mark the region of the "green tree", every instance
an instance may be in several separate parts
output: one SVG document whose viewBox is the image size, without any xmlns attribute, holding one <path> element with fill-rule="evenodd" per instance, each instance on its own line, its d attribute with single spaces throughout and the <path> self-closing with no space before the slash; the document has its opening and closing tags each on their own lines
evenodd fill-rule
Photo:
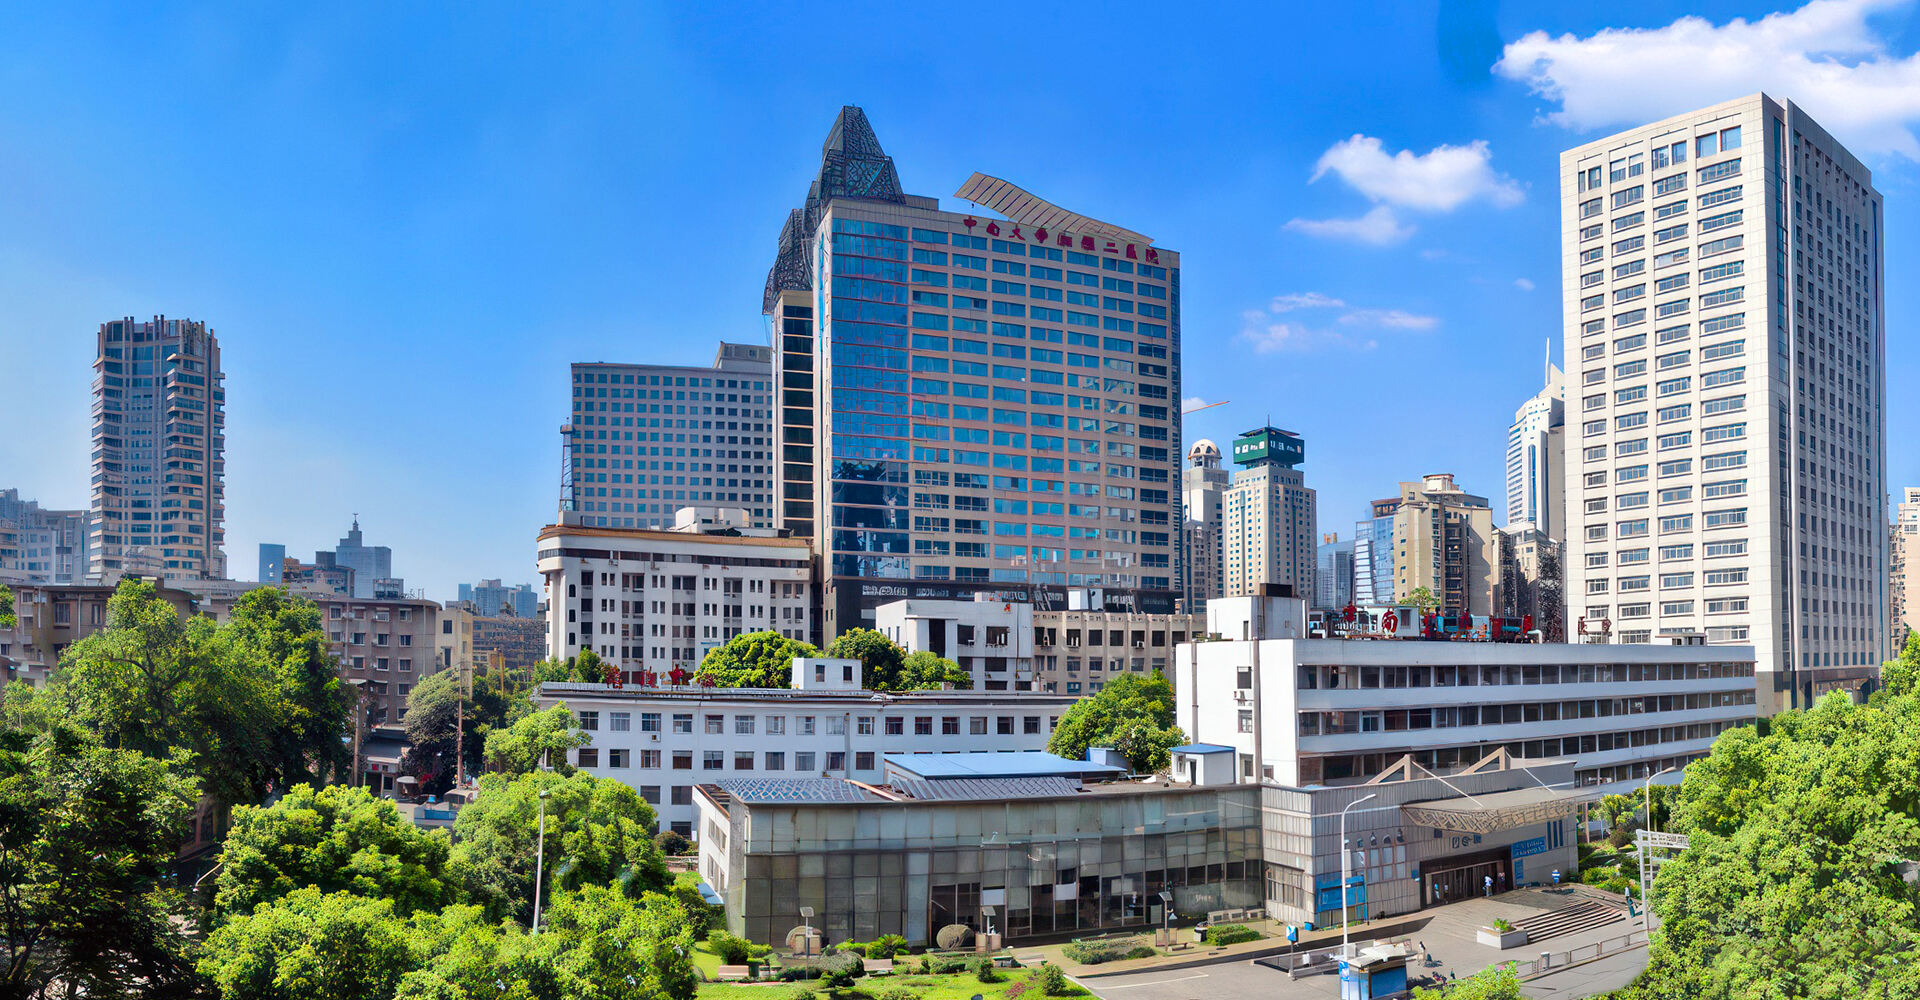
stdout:
<svg viewBox="0 0 1920 1000">
<path fill-rule="evenodd" d="M 195 784 L 174 766 L 128 750 L 103 748 L 90 733 L 67 724 L 36 733 L 11 728 L 0 734 L 0 953 L 5 956 L 0 996 L 31 998 L 58 996 L 119 997 L 191 996 L 196 985 L 185 939 L 173 922 L 186 908 L 178 892 L 168 888 L 168 872 L 198 796 Z"/>
<path fill-rule="evenodd" d="M 466 753 L 469 770 L 484 748 L 484 736 L 474 731 L 475 705 L 462 694 L 460 671 L 448 668 L 421 680 L 408 694 L 405 724 L 409 745 L 402 770 L 423 780 L 423 789 L 438 793 L 450 787 L 457 770 L 457 754 Z M 465 734 L 461 734 L 461 712 L 464 704 L 468 718 Z"/>
<path fill-rule="evenodd" d="M 532 680 L 534 684 L 554 682 L 569 683 L 603 683 L 607 681 L 607 663 L 591 649 L 585 649 L 575 656 L 562 660 L 551 657 L 534 665 L 532 669 Z"/>
<path fill-rule="evenodd" d="M 106 628 L 70 646 L 47 693 L 58 709 L 97 733 L 105 745 L 191 762 L 206 792 L 225 804 L 259 801 L 270 790 L 325 778 L 347 767 L 350 697 L 340 684 L 334 664 L 325 652 L 316 606 L 274 587 L 245 594 L 224 626 L 202 615 L 185 620 L 145 581 L 125 580 L 109 601 Z"/>
<path fill-rule="evenodd" d="M 772 688 L 791 687 L 791 667 L 794 657 L 817 657 L 821 655 L 816 647 L 769 630 L 738 635 L 709 651 L 696 672 L 696 677 L 712 677 L 717 687 Z"/>
<path fill-rule="evenodd" d="M 234 916 L 209 936 L 199 968 L 225 1000 L 390 1000 L 403 977 L 422 963 L 414 945 L 414 926 L 395 913 L 392 901 L 342 892 L 330 894 L 304 887 L 248 913 Z"/>
<path fill-rule="evenodd" d="M 573 773 L 575 767 L 567 761 L 567 752 L 591 743 L 591 737 L 586 731 L 576 728 L 572 712 L 562 704 L 523 717 L 507 729 L 489 733 L 484 742 L 486 760 L 490 767 L 513 773 L 526 773 L 545 765 L 564 775 Z"/>
<path fill-rule="evenodd" d="M 1439 600 L 1427 586 L 1419 586 L 1414 588 L 1407 598 L 1400 603 L 1417 608 L 1423 614 L 1434 612 L 1439 606 Z"/>
<path fill-rule="evenodd" d="M 1412 1000 L 1523 1000 L 1523 994 L 1517 974 L 1510 963 L 1485 968 L 1467 979 L 1457 981 L 1440 988 L 1415 988 Z"/>
<path fill-rule="evenodd" d="M 17 625 L 17 618 L 15 614 L 13 593 L 7 586 L 0 586 L 0 628 L 11 629 Z"/>
<path fill-rule="evenodd" d="M 957 689 L 970 689 L 972 685 L 972 674 L 952 661 L 927 650 L 920 650 L 907 655 L 898 676 L 896 691 L 937 689 L 945 685 L 951 685 Z"/>
<path fill-rule="evenodd" d="M 1090 746 L 1112 747 L 1125 755 L 1135 772 L 1165 770 L 1170 764 L 1170 749 L 1185 742 L 1185 736 L 1174 723 L 1174 699 L 1171 685 L 1157 669 L 1151 675 L 1126 673 L 1112 677 L 1100 691 L 1073 704 L 1060 719 L 1047 746 L 1050 752 L 1071 759 L 1083 759 Z"/>
<path fill-rule="evenodd" d="M 543 916 L 541 934 L 535 938 L 513 925 L 488 926 L 465 914 L 441 922 L 441 928 L 428 935 L 436 955 L 425 968 L 407 974 L 394 997 L 399 1000 L 693 1000 L 697 983 L 690 956 L 696 939 L 695 928 L 687 913 L 669 898 L 648 892 L 637 900 L 610 888 L 596 886 L 559 897 Z"/>
<path fill-rule="evenodd" d="M 1764 732 L 1738 728 L 1722 735 L 1707 758 L 1686 768 L 1671 828 L 1689 837 L 1689 848 L 1660 868 L 1651 901 L 1661 920 L 1651 942 L 1648 970 L 1628 994 L 1640 998 L 1852 997 L 1920 995 L 1920 968 L 1910 960 L 1920 942 L 1916 889 L 1901 876 L 1910 860 L 1920 858 L 1920 699 L 1900 694 L 1858 706 L 1836 691 L 1806 710 L 1773 716 Z"/>
<path fill-rule="evenodd" d="M 542 790 L 552 793 L 546 801 L 546 892 L 569 891 L 592 885 L 611 885 L 636 898 L 643 892 L 662 890 L 670 881 L 664 858 L 651 838 L 656 814 L 632 787 L 620 781 L 579 773 L 570 776 L 538 770 L 524 775 L 488 774 L 481 779 L 479 798 L 459 812 L 454 828 L 456 864 L 462 867 L 470 900 L 485 905 L 490 915 L 530 921 Z"/>
<path fill-rule="evenodd" d="M 898 685 L 900 671 L 906 656 L 905 651 L 883 634 L 874 630 L 856 627 L 843 633 L 832 642 L 826 652 L 827 657 L 854 659 L 861 661 L 864 685 L 867 689 L 881 691 L 901 690 Z"/>
<path fill-rule="evenodd" d="M 246 914 L 297 889 L 312 887 L 324 893 L 343 892 L 392 901 L 395 913 L 404 916 L 420 910 L 437 910 L 458 900 L 459 879 L 449 869 L 450 841 L 445 831 L 424 831 L 400 814 L 393 802 L 373 797 L 365 788 L 336 785 L 317 790 L 300 784 L 270 806 L 237 808 L 225 845 L 222 865 L 216 881 L 215 913 L 224 916 Z"/>
<path fill-rule="evenodd" d="M 1914 695 L 1920 686 L 1920 632 L 1908 631 L 1899 654 L 1894 660 L 1885 662 L 1882 667 L 1881 682 L 1886 697 L 1896 697 Z"/>
</svg>

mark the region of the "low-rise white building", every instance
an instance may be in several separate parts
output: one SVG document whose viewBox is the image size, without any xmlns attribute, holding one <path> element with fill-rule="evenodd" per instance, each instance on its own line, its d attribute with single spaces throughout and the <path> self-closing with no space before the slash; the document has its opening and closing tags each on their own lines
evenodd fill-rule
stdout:
<svg viewBox="0 0 1920 1000">
<path fill-rule="evenodd" d="M 695 670 L 709 650 L 742 633 L 771 630 L 805 642 L 810 635 L 813 612 L 811 554 L 807 542 L 770 529 L 742 528 L 720 511 L 702 510 L 673 530 L 601 528 L 566 524 L 547 526 L 538 536 L 538 564 L 548 596 L 548 650 L 554 657 L 569 658 L 588 648 L 617 667 L 631 684 L 642 671 Z"/>
<path fill-rule="evenodd" d="M 693 685 L 615 688 L 600 684 L 554 683 L 540 685 L 533 698 L 536 709 L 565 703 L 593 742 L 573 752 L 573 764 L 592 774 L 624 780 L 656 809 L 661 828 L 696 836 L 694 786 L 722 779 L 842 778 L 863 782 L 885 782 L 887 754 L 1044 750 L 1059 716 L 1077 699 L 1040 694 L 967 691 L 875 692 L 863 689 L 858 661 L 817 657 L 795 660 L 792 689 L 710 688 Z"/>
<path fill-rule="evenodd" d="M 1262 778 L 1290 786 L 1335 785 L 1368 780 L 1408 753 L 1422 767 L 1442 772 L 1472 763 L 1503 748 L 1519 759 L 1572 759 L 1575 785 L 1601 793 L 1627 790 L 1651 774 L 1704 756 L 1720 732 L 1756 719 L 1753 649 L 1745 646 L 1540 644 L 1398 639 L 1280 638 L 1307 635 L 1303 602 L 1272 598 L 1225 598 L 1208 603 L 1210 632 L 1242 638 L 1186 644 L 1179 649 L 1174 676 L 1178 723 L 1192 742 L 1233 747 L 1239 780 Z"/>
<path fill-rule="evenodd" d="M 990 594 L 981 594 L 974 600 L 900 600 L 875 608 L 876 629 L 909 652 L 928 651 L 951 660 L 972 674 L 974 690 L 1007 691 L 1034 691 L 1033 612 L 1030 603 L 1003 601 Z"/>
</svg>

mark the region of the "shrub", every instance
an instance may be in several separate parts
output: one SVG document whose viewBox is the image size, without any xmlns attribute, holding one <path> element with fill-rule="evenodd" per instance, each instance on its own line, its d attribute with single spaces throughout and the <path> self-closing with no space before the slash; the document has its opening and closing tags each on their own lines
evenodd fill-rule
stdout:
<svg viewBox="0 0 1920 1000">
<path fill-rule="evenodd" d="M 928 973 L 945 975 L 966 972 L 967 960 L 964 956 L 941 956 L 927 955 L 925 962 L 925 968 Z"/>
<path fill-rule="evenodd" d="M 973 934 L 972 929 L 962 924 L 949 924 L 940 928 L 936 936 L 936 944 L 942 950 L 954 950 L 964 947 L 972 940 Z"/>
<path fill-rule="evenodd" d="M 995 968 L 993 961 L 986 957 L 980 957 L 973 960 L 971 964 L 971 970 L 978 982 L 985 983 L 992 983 L 1000 981 L 1001 977 Z"/>
<path fill-rule="evenodd" d="M 670 829 L 658 832 L 653 839 L 655 844 L 664 855 L 682 855 L 688 853 L 692 846 L 691 841 L 684 835 Z"/>
<path fill-rule="evenodd" d="M 714 930 L 709 933 L 706 940 L 708 950 L 720 957 L 723 964 L 732 965 L 746 964 L 752 956 L 752 945 L 746 940 L 723 930 Z"/>
<path fill-rule="evenodd" d="M 918 994 L 912 990 L 901 986 L 895 986 L 884 990 L 879 996 L 878 1000 L 917 1000 Z"/>
<path fill-rule="evenodd" d="M 1030 981 L 1038 986 L 1044 996 L 1057 997 L 1070 995 L 1077 990 L 1059 967 L 1048 964 L 1039 967 L 1033 975 Z"/>
<path fill-rule="evenodd" d="M 1219 926 L 1207 928 L 1207 944 L 1238 944 L 1243 941 L 1258 941 L 1261 933 L 1244 924 L 1220 924 Z"/>
<path fill-rule="evenodd" d="M 903 936 L 895 934 L 888 934 L 880 937 L 869 944 L 866 951 L 867 957 L 874 958 L 889 959 L 894 958 L 908 951 L 908 943 Z"/>
<path fill-rule="evenodd" d="M 1504 918 L 1496 918 L 1492 923 L 1492 927 L 1495 931 L 1503 934 L 1514 930 L 1512 923 L 1508 920 Z"/>
<path fill-rule="evenodd" d="M 1139 943 L 1136 939 L 1097 941 L 1075 941 L 1065 946 L 1063 950 L 1067 957 L 1080 964 L 1092 965 L 1137 958 L 1151 957 L 1157 953 L 1150 947 Z"/>
<path fill-rule="evenodd" d="M 824 985 L 829 989 L 840 990 L 852 988 L 855 978 L 865 973 L 864 964 L 859 956 L 849 953 L 842 953 L 824 957 L 816 964 Z"/>
</svg>

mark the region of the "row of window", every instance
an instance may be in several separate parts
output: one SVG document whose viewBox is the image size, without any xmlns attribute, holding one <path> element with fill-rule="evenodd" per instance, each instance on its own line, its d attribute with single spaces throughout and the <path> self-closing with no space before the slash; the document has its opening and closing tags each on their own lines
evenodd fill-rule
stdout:
<svg viewBox="0 0 1920 1000">
<path fill-rule="evenodd" d="M 960 735 L 965 721 L 967 735 L 995 735 L 1038 734 L 1048 731 L 1057 719 L 1050 716 L 916 716 L 912 718 L 913 735 L 933 735 L 937 717 L 940 735 Z M 705 735 L 755 735 L 789 735 L 788 715 L 733 714 L 729 730 L 727 714 L 707 713 L 699 717 Z M 639 712 L 638 732 L 661 733 L 664 720 L 673 734 L 694 734 L 697 713 Z M 845 735 L 849 729 L 846 715 L 797 715 L 793 717 L 792 735 Z M 853 718 L 854 733 L 861 736 L 876 735 L 876 719 L 884 735 L 905 735 L 906 717 L 861 715 Z M 606 712 L 606 730 L 610 732 L 634 732 L 635 712 Z M 576 724 L 585 731 L 600 731 L 602 719 L 600 710 L 576 711 Z"/>
<path fill-rule="evenodd" d="M 1743 539 L 1711 541 L 1700 548 L 1704 556 L 1709 559 L 1744 555 L 1748 550 L 1748 542 Z M 1662 562 L 1683 561 L 1693 559 L 1696 547 L 1693 542 L 1660 546 L 1658 558 Z M 1652 549 L 1644 548 L 1622 550 L 1617 553 L 1619 565 L 1648 563 Z M 1589 568 L 1605 568 L 1613 554 L 1604 551 L 1587 553 L 1585 565 Z"/>
</svg>

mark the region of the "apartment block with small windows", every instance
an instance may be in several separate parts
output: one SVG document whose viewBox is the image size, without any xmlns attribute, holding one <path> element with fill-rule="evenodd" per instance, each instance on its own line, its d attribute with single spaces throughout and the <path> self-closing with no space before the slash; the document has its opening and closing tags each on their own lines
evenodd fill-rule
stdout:
<svg viewBox="0 0 1920 1000">
<path fill-rule="evenodd" d="M 366 728 L 396 725 L 404 719 L 408 694 L 420 680 L 441 668 L 439 617 L 440 605 L 429 600 L 385 598 L 361 599 L 334 595 L 312 596 L 320 610 L 330 652 L 337 658 L 341 678 L 359 689 Z"/>
<path fill-rule="evenodd" d="M 592 742 L 571 753 L 575 765 L 598 776 L 618 779 L 635 788 L 656 810 L 660 826 L 693 837 L 698 813 L 692 787 L 720 779 L 842 778 L 875 783 L 885 780 L 885 755 L 1045 749 L 1054 725 L 1076 698 L 1038 694 L 961 691 L 873 692 L 862 687 L 858 661 L 822 658 L 796 661 L 794 689 L 739 689 L 660 685 L 611 688 L 604 685 L 551 683 L 541 685 L 533 697 L 537 708 L 565 703 Z"/>
<path fill-rule="evenodd" d="M 562 510 L 579 514 L 581 525 L 596 527 L 655 529 L 672 528 L 679 508 L 694 506 L 744 507 L 757 527 L 772 523 L 770 399 L 772 353 L 766 346 L 722 343 L 711 366 L 593 363 L 573 364 L 571 420 L 564 428 Z"/>
<path fill-rule="evenodd" d="M 1566 569 L 1569 639 L 1643 644 L 1667 636 L 1755 647 L 1762 712 L 1806 704 L 1828 690 L 1858 691 L 1887 653 L 1887 565 L 1882 200 L 1866 167 L 1791 101 L 1756 94 L 1600 139 L 1561 154 L 1568 408 Z"/>
<path fill-rule="evenodd" d="M 569 523 L 547 527 L 539 533 L 537 559 L 547 592 L 547 650 L 562 660 L 589 649 L 616 668 L 630 684 L 646 672 L 665 675 L 676 669 L 694 671 L 709 651 L 742 632 L 773 631 L 804 641 L 813 630 L 812 554 L 805 540 L 788 538 L 776 529 L 741 527 L 749 515 L 740 508 L 708 521 L 690 516 L 677 521 L 683 528 L 666 531 L 591 527 Z"/>
<path fill-rule="evenodd" d="M 1317 497 L 1297 467 L 1304 459 L 1304 441 L 1298 433 L 1262 426 L 1243 434 L 1234 441 L 1232 459 L 1239 467 L 1223 494 L 1221 521 L 1223 596 L 1247 596 L 1273 585 L 1288 587 L 1295 594 L 1311 600 L 1316 586 L 1318 559 L 1316 546 Z"/>
</svg>

